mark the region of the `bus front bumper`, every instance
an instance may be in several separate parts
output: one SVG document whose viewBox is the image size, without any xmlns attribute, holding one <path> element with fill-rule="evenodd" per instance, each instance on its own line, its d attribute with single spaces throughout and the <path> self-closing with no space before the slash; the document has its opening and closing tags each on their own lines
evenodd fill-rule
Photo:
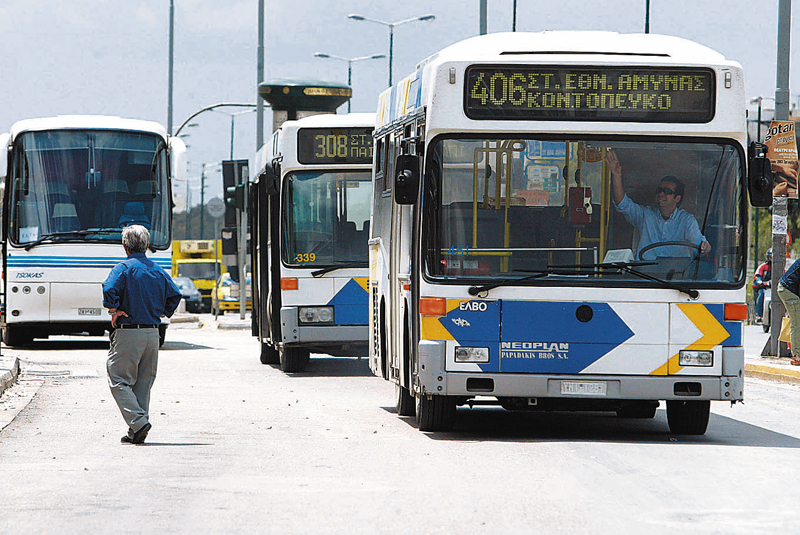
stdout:
<svg viewBox="0 0 800 535">
<path fill-rule="evenodd" d="M 339 342 L 346 343 L 352 342 L 357 343 L 366 343 L 368 339 L 368 325 L 300 325 L 298 321 L 298 312 L 297 307 L 282 307 L 281 312 L 282 334 L 282 341 L 287 344 L 306 343 L 310 344 Z"/>
<path fill-rule="evenodd" d="M 723 376 L 669 375 L 604 375 L 574 374 L 570 375 L 469 372 L 445 372 L 444 367 L 444 344 L 433 341 L 423 341 L 419 343 L 420 361 L 428 364 L 420 367 L 420 372 L 414 388 L 421 393 L 462 397 L 489 396 L 508 398 L 526 398 L 532 401 L 541 398 L 548 398 L 596 400 L 707 400 L 742 401 L 744 382 L 744 348 L 732 348 L 725 353 L 729 363 L 723 365 Z"/>
</svg>

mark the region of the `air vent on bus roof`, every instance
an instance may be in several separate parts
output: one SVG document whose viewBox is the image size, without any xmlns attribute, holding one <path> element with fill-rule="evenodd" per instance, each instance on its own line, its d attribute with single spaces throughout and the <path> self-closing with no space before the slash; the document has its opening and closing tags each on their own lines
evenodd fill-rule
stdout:
<svg viewBox="0 0 800 535">
<path fill-rule="evenodd" d="M 616 56 L 633 56 L 656 57 L 670 57 L 670 54 L 662 53 L 613 52 L 591 51 L 504 51 L 499 55 L 593 55 Z"/>
</svg>

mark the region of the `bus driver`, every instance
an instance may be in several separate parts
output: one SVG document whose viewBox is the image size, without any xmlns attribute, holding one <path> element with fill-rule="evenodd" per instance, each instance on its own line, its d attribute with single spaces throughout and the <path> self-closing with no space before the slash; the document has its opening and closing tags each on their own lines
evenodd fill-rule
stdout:
<svg viewBox="0 0 800 535">
<path fill-rule="evenodd" d="M 685 187 L 681 181 L 672 176 L 664 176 L 656 189 L 655 199 L 657 208 L 637 204 L 626 195 L 622 181 L 622 167 L 614 151 L 610 148 L 605 156 L 612 175 L 612 185 L 615 207 L 640 233 L 638 248 L 640 250 L 653 243 L 670 242 L 687 242 L 698 247 L 702 255 L 706 255 L 711 249 L 710 245 L 699 229 L 699 225 L 693 215 L 678 207 L 682 201 Z M 689 257 L 695 254 L 688 246 L 670 246 L 656 247 L 652 252 L 653 256 Z M 644 256 L 650 256 L 652 251 L 647 251 Z"/>
</svg>

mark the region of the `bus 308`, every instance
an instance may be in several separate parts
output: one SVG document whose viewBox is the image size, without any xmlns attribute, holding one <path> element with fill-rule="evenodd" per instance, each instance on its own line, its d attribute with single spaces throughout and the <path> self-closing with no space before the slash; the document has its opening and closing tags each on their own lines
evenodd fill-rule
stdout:
<svg viewBox="0 0 800 535">
<path fill-rule="evenodd" d="M 252 183 L 250 199 L 253 282 L 254 333 L 261 341 L 261 363 L 280 364 L 284 372 L 304 371 L 312 351 L 337 356 L 366 356 L 368 314 L 367 267 L 374 114 L 331 115 L 326 113 L 283 123 L 257 155 L 257 174 Z"/>
</svg>

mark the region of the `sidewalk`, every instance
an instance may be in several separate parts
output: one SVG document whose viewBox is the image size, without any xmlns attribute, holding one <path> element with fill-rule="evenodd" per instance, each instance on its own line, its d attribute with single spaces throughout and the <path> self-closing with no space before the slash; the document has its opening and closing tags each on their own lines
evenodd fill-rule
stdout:
<svg viewBox="0 0 800 535">
<path fill-rule="evenodd" d="M 4 393 L 6 389 L 12 385 L 16 380 L 19 374 L 19 361 L 17 357 L 8 355 L 5 346 L 2 349 L 2 355 L 0 355 L 0 396 Z"/>
</svg>

